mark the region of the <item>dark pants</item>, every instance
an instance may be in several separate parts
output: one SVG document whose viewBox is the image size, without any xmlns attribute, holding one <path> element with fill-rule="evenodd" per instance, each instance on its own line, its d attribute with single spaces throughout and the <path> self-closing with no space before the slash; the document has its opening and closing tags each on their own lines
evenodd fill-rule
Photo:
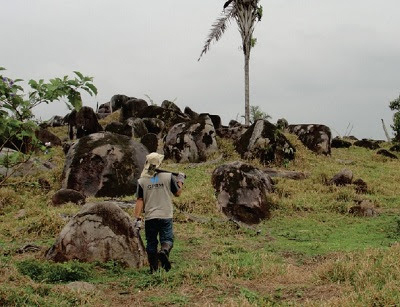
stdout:
<svg viewBox="0 0 400 307">
<path fill-rule="evenodd" d="M 163 243 L 168 243 L 172 249 L 173 243 L 173 224 L 172 219 L 152 219 L 145 221 L 145 233 L 147 245 L 146 249 L 148 253 L 157 253 L 158 247 L 158 234 L 161 245 Z"/>
</svg>

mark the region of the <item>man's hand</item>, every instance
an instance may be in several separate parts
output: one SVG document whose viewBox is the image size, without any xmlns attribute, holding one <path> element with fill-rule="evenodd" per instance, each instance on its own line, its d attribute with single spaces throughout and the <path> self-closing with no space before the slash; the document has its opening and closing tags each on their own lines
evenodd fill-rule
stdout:
<svg viewBox="0 0 400 307">
<path fill-rule="evenodd" d="M 140 218 L 136 218 L 134 222 L 134 226 L 133 227 L 136 232 L 137 229 L 138 233 L 142 227 L 142 219 Z"/>
<path fill-rule="evenodd" d="M 185 180 L 186 176 L 184 173 L 178 173 L 177 178 L 177 182 L 181 182 L 183 184 Z"/>
</svg>

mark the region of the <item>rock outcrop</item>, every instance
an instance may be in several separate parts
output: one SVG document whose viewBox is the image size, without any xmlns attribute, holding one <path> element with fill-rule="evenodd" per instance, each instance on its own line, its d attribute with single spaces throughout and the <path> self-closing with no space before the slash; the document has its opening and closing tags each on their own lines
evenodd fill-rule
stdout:
<svg viewBox="0 0 400 307">
<path fill-rule="evenodd" d="M 245 159 L 252 159 L 257 158 L 263 163 L 276 162 L 280 163 L 285 160 L 290 160 L 294 159 L 295 153 L 295 149 L 291 143 L 287 139 L 273 124 L 266 120 L 258 120 L 252 125 L 242 134 L 235 144 L 236 151 Z"/>
<path fill-rule="evenodd" d="M 338 173 L 333 177 L 333 178 L 329 180 L 328 184 L 339 186 L 342 186 L 347 185 L 352 183 L 353 177 L 353 173 L 351 170 L 347 169 L 343 169 Z"/>
<path fill-rule="evenodd" d="M 97 196 L 95 197 L 107 196 L 112 197 L 126 195 L 133 195 L 136 190 L 137 181 L 143 168 L 148 150 L 141 144 L 125 136 L 107 132 L 101 132 L 84 137 L 71 146 L 67 154 L 63 174 L 63 180 L 62 187 L 75 190 L 80 192 L 86 196 Z"/>
<path fill-rule="evenodd" d="M 136 268 L 142 267 L 145 263 L 146 256 L 144 246 L 139 234 L 133 230 L 133 221 L 130 216 L 117 206 L 109 203 L 89 203 L 82 207 L 81 211 L 71 219 L 67 225 L 62 230 L 56 242 L 46 253 L 46 258 L 58 262 L 62 262 L 76 259 L 83 262 L 91 262 L 98 261 L 102 262 L 113 261 L 117 261 L 129 267 Z"/>
<path fill-rule="evenodd" d="M 353 145 L 366 148 L 368 149 L 375 150 L 381 147 L 380 146 L 377 141 L 375 141 L 367 139 L 361 139 L 363 140 L 358 140 L 353 143 Z"/>
<path fill-rule="evenodd" d="M 299 139 L 307 148 L 316 153 L 319 154 L 329 155 L 331 152 L 331 132 L 330 128 L 324 125 L 314 124 L 303 124 L 299 125 L 288 125 L 288 131 L 296 135 Z"/>
<path fill-rule="evenodd" d="M 235 220 L 249 224 L 255 224 L 268 217 L 271 205 L 268 195 L 273 192 L 273 183 L 271 178 L 261 170 L 256 168 L 251 165 L 240 162 L 235 162 L 223 165 L 215 169 L 212 175 L 212 183 L 216 193 L 218 205 L 221 211 L 227 216 Z"/>
<path fill-rule="evenodd" d="M 80 192 L 70 189 L 61 189 L 55 193 L 52 197 L 52 204 L 55 206 L 59 206 L 66 203 L 71 202 L 76 204 L 81 205 L 85 203 L 85 196 L 80 193 Z"/>
<path fill-rule="evenodd" d="M 165 125 L 165 130 L 167 131 L 176 124 L 190 121 L 189 116 L 181 112 L 156 106 L 151 105 L 145 108 L 139 113 L 139 117 L 144 119 L 145 118 L 153 118 L 161 120 Z M 156 133 L 155 132 L 148 130 L 152 133 Z"/>
<path fill-rule="evenodd" d="M 209 116 L 204 114 L 199 116 L 197 120 L 178 124 L 172 127 L 169 131 L 165 139 L 164 152 L 166 158 L 170 158 L 177 162 L 200 162 L 205 161 L 208 155 L 217 151 L 218 147 L 216 141 L 216 132 Z"/>
<path fill-rule="evenodd" d="M 129 118 L 133 117 L 136 118 L 140 112 L 148 106 L 148 104 L 145 100 L 133 98 L 122 102 L 121 109 L 120 117 L 120 121 L 123 122 Z"/>
<path fill-rule="evenodd" d="M 336 137 L 332 139 L 331 147 L 334 148 L 348 148 L 353 145 L 352 144 L 352 143 L 342 138 Z"/>
</svg>

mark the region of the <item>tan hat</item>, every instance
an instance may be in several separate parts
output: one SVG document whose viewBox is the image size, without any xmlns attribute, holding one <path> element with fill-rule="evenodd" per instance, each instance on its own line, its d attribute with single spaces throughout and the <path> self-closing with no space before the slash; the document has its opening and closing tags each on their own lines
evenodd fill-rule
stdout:
<svg viewBox="0 0 400 307">
<path fill-rule="evenodd" d="M 155 152 L 153 152 L 146 156 L 146 160 L 143 171 L 142 170 L 141 177 L 153 177 L 155 173 L 155 169 L 159 167 L 160 167 L 161 164 L 165 156 Z"/>
</svg>

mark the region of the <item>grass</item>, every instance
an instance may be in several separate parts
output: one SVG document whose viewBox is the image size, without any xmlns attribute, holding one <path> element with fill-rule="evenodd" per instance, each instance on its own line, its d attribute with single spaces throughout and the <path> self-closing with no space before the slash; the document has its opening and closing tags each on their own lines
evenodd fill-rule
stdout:
<svg viewBox="0 0 400 307">
<path fill-rule="evenodd" d="M 0 305 L 9 306 L 119 306 L 123 305 L 154 306 L 166 305 L 287 306 L 382 306 L 395 305 L 399 303 L 400 267 L 398 260 L 400 228 L 398 183 L 400 179 L 400 162 L 379 156 L 365 148 L 333 149 L 331 156 L 316 156 L 309 151 L 292 135 L 287 136 L 297 149 L 296 160 L 285 164 L 285 169 L 306 172 L 309 176 L 304 180 L 275 179 L 275 191 L 271 196 L 273 203 L 271 218 L 253 228 L 244 228 L 225 220 L 217 209 L 216 200 L 210 179 L 214 169 L 221 164 L 239 159 L 229 140 L 218 140 L 220 152 L 211 158 L 212 162 L 201 164 L 175 164 L 168 160 L 162 168 L 186 172 L 188 177 L 182 197 L 175 199 L 175 207 L 180 211 L 201 217 L 201 222 L 191 222 L 181 213 L 176 214 L 175 228 L 176 242 L 171 254 L 173 269 L 167 273 L 161 271 L 149 276 L 147 269 L 128 269 L 115 262 L 85 264 L 74 262 L 55 264 L 44 260 L 44 253 L 52 244 L 69 217 L 78 212 L 80 208 L 72 204 L 52 208 L 50 198 L 59 189 L 64 157 L 61 149 L 55 149 L 39 159 L 51 159 L 57 165 L 53 171 L 29 177 L 12 179 L 7 186 L 0 189 Z M 368 185 L 367 193 L 359 195 L 353 185 L 344 187 L 328 186 L 324 183 L 345 167 L 353 171 L 354 179 L 362 178 Z M 372 201 L 380 212 L 376 218 L 351 217 L 347 212 L 356 202 L 364 199 Z M 95 286 L 95 292 L 76 291 L 69 288 L 68 283 L 75 280 L 85 281 Z M 17 250 L 28 243 L 40 246 L 41 252 L 18 254 Z M 36 184 L 41 176 L 46 178 L 51 186 L 51 191 L 45 192 Z M 61 138 L 67 134 L 65 128 L 53 128 Z M 248 161 L 261 168 L 265 166 L 256 161 Z M 353 164 L 344 164 L 343 160 L 351 160 Z"/>
</svg>

